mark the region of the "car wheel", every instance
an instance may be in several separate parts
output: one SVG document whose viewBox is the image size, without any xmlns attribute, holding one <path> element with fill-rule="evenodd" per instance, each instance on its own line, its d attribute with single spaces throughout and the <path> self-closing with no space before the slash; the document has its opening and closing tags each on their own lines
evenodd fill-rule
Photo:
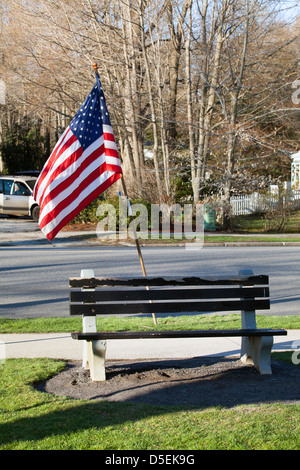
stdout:
<svg viewBox="0 0 300 470">
<path fill-rule="evenodd" d="M 40 208 L 39 206 L 35 206 L 32 210 L 31 212 L 32 218 L 35 222 L 38 222 L 39 218 Z"/>
</svg>

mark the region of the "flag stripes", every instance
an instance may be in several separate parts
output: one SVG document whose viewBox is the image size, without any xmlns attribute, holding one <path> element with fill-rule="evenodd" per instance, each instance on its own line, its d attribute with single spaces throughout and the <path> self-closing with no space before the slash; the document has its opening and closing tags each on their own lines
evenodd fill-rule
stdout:
<svg viewBox="0 0 300 470">
<path fill-rule="evenodd" d="M 59 231 L 83 209 L 122 176 L 122 171 L 118 153 L 102 89 L 97 81 L 96 85 L 70 124 L 59 139 L 41 173 L 34 188 L 33 195 L 40 208 L 39 226 L 48 239 L 52 240 Z"/>
</svg>

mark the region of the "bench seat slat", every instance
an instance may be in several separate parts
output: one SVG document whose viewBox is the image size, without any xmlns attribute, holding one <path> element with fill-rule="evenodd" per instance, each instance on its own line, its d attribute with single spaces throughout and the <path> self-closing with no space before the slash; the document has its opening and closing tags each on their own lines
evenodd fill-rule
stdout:
<svg viewBox="0 0 300 470">
<path fill-rule="evenodd" d="M 69 278 L 69 286 L 72 288 L 94 288 L 102 286 L 162 286 L 172 285 L 176 286 L 205 285 L 265 285 L 269 284 L 269 277 L 266 275 L 260 275 L 254 276 L 238 276 L 233 278 L 221 277 L 209 277 L 205 278 L 193 277 L 154 277 L 132 278 L 127 277 L 117 278 Z"/>
<path fill-rule="evenodd" d="M 126 301 L 146 300 L 150 301 L 161 300 L 190 299 L 207 299 L 234 298 L 238 299 L 245 298 L 265 298 L 269 297 L 269 288 L 265 287 L 245 287 L 241 288 L 237 287 L 217 288 L 206 288 L 182 289 L 178 289 L 140 290 L 109 290 L 103 289 L 92 291 L 74 291 L 70 292 L 70 302 L 85 302 L 89 303 L 103 301 Z"/>
<path fill-rule="evenodd" d="M 108 332 L 86 333 L 78 332 L 74 332 L 71 334 L 73 339 L 92 341 L 94 340 L 115 339 L 136 339 L 159 338 L 205 337 L 230 337 L 253 336 L 264 336 L 287 335 L 287 331 L 278 329 L 230 329 L 226 330 L 204 330 L 162 331 L 130 331 Z"/>
<path fill-rule="evenodd" d="M 121 314 L 158 313 L 192 312 L 208 312 L 245 310 L 270 309 L 270 301 L 267 299 L 261 299 L 257 300 L 251 299 L 245 299 L 243 300 L 226 300 L 214 301 L 192 302 L 157 302 L 151 303 L 147 302 L 143 303 L 140 302 L 136 303 L 108 303 L 98 304 L 76 303 L 70 303 L 70 315 L 98 315 Z"/>
</svg>

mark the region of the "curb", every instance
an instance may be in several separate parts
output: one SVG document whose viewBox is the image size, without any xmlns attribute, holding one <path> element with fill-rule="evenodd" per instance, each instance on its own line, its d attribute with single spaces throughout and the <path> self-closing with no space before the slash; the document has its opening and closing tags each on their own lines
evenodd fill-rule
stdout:
<svg viewBox="0 0 300 470">
<path fill-rule="evenodd" d="M 38 231 L 15 234 L 11 232 L 0 235 L 0 247 L 5 247 L 25 245 L 39 245 L 56 247 L 60 245 L 70 244 L 79 246 L 100 247 L 135 247 L 134 241 L 130 242 L 125 241 L 110 243 L 92 240 L 96 237 L 96 233 L 92 232 L 81 233 L 71 232 L 63 232 L 54 240 L 50 242 Z M 215 235 L 209 235 L 212 240 L 203 242 L 203 247 L 258 247 L 256 246 L 264 247 L 268 246 L 273 247 L 281 247 L 285 246 L 290 247 L 296 247 L 300 246 L 300 236 L 298 241 L 274 241 L 223 241 L 212 241 L 214 236 Z M 186 242 L 170 243 L 143 243 L 143 240 L 140 240 L 140 246 L 145 248 L 148 247 L 165 247 L 169 248 L 176 247 L 184 247 L 189 246 L 193 247 L 193 243 Z M 9 240 L 8 236 L 13 236 Z"/>
</svg>

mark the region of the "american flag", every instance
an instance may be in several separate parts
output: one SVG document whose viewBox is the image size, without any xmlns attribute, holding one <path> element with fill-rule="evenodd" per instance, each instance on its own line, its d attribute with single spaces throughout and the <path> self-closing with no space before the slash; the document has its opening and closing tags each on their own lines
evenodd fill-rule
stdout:
<svg viewBox="0 0 300 470">
<path fill-rule="evenodd" d="M 33 191 L 33 197 L 40 207 L 39 226 L 50 242 L 60 230 L 82 210 L 105 190 L 121 177 L 122 171 L 118 153 L 102 87 L 98 74 L 96 74 L 96 84 L 58 141 L 40 174 Z"/>
</svg>

